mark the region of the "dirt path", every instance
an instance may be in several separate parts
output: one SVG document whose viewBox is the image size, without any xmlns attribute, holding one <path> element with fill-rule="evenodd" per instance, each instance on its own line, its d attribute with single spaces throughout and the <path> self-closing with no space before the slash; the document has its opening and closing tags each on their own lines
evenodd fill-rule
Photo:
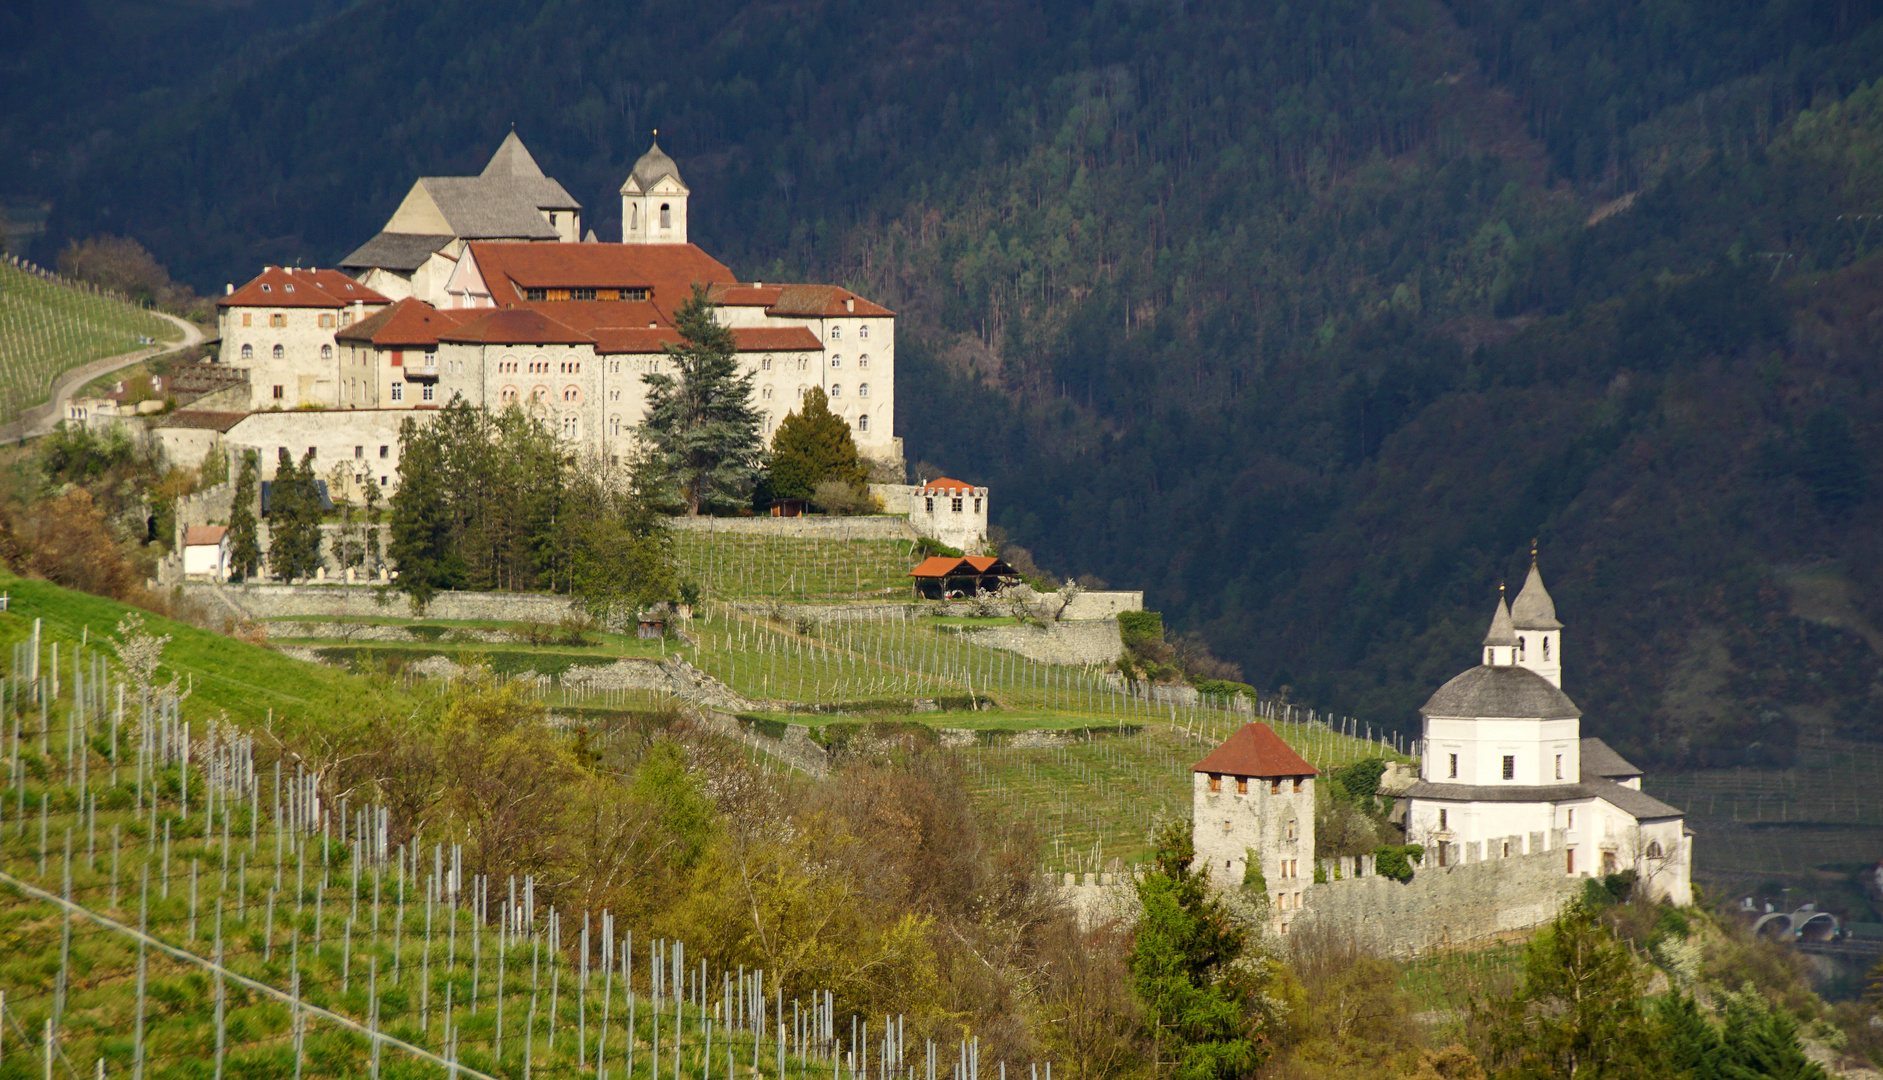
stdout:
<svg viewBox="0 0 1883 1080">
<path fill-rule="evenodd" d="M 100 376 L 172 352 L 198 345 L 205 339 L 202 331 L 187 320 L 161 312 L 151 313 L 178 327 L 182 334 L 182 341 L 159 344 L 132 352 L 104 358 L 63 372 L 54 383 L 51 398 L 46 402 L 25 410 L 18 421 L 0 426 L 0 442 L 20 441 L 49 434 L 66 415 L 69 402 L 79 389 Z"/>
</svg>

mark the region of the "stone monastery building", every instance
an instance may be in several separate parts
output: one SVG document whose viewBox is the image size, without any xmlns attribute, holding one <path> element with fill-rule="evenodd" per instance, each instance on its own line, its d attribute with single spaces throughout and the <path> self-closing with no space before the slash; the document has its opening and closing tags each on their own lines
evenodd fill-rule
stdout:
<svg viewBox="0 0 1883 1080">
<path fill-rule="evenodd" d="M 435 409 L 456 398 L 495 409 L 516 405 L 537 414 L 571 443 L 618 462 L 629 453 L 646 408 L 643 375 L 671 369 L 663 347 L 680 342 L 673 316 L 698 286 L 705 287 L 754 381 L 754 402 L 768 434 L 814 385 L 824 389 L 832 410 L 849 422 L 861 454 L 900 465 L 902 444 L 894 435 L 894 313 L 839 286 L 738 281 L 733 271 L 688 241 L 688 190 L 674 161 L 656 145 L 637 161 L 622 188 L 622 242 L 601 243 L 581 230 L 581 205 L 541 170 L 513 131 L 478 177 L 420 177 L 380 232 L 341 262 L 341 271 L 271 267 L 219 300 L 223 363 L 248 371 L 248 411 L 327 409 L 325 428 L 340 439 L 357 413 Z M 273 450 L 263 446 L 263 467 L 272 470 Z"/>
</svg>

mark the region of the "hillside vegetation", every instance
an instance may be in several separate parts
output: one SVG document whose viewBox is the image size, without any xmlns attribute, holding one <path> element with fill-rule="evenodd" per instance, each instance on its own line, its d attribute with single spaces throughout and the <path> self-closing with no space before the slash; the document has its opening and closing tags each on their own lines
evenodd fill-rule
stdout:
<svg viewBox="0 0 1883 1080">
<path fill-rule="evenodd" d="M 57 376 L 66 370 L 94 360 L 137 350 L 148 339 L 168 338 L 176 333 L 171 325 L 135 305 L 108 295 L 35 274 L 8 262 L 0 261 L 0 424 L 17 419 L 21 410 L 46 401 Z"/>
<path fill-rule="evenodd" d="M 1535 536 L 1569 627 L 1570 690 L 1623 751 L 1662 765 L 1784 759 L 1800 726 L 1874 726 L 1875 656 L 1860 636 L 1794 620 L 1780 580 L 1798 563 L 1845 569 L 1859 611 L 1875 607 L 1876 502 L 1862 462 L 1874 457 L 1879 406 L 1862 360 L 1874 355 L 1877 80 L 1883 66 L 1883 6 L 1873 0 L 1706 4 L 1645 0 L 1550 5 L 1519 0 L 1346 0 L 1325 4 L 910 4 L 879 11 L 850 3 L 559 5 L 553 18 L 499 4 L 376 0 L 262 32 L 243 15 L 220 26 L 251 49 L 138 97 L 106 87 L 38 127 L 0 130 L 22 148 L 4 183 L 55 202 L 47 241 L 127 231 L 205 291 L 265 260 L 331 262 L 376 230 L 415 175 L 475 171 L 512 121 L 604 237 L 615 234 L 613 191 L 655 125 L 692 184 L 695 237 L 750 279 L 840 279 L 891 305 L 902 317 L 900 429 L 916 462 L 995 486 L 994 519 L 1053 568 L 1147 588 L 1150 602 L 1266 688 L 1409 729 L 1422 697 L 1468 660 L 1498 580 L 1516 574 Z M 52 14 L 27 24 L 29 57 L 58 56 L 78 23 Z M 348 90 L 358 72 L 435 72 L 365 101 Z M 326 117 L 343 114 L 372 139 L 333 138 Z"/>
</svg>

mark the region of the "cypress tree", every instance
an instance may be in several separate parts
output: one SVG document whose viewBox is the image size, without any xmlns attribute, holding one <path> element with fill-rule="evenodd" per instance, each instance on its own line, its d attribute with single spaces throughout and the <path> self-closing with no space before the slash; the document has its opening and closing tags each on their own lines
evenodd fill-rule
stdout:
<svg viewBox="0 0 1883 1080">
<path fill-rule="evenodd" d="M 244 451 L 236 484 L 230 521 L 230 566 L 232 577 L 245 580 L 255 574 L 261 561 L 254 505 L 257 491 L 257 465 L 255 451 Z"/>
<path fill-rule="evenodd" d="M 768 485 L 773 499 L 810 499 L 819 483 L 833 479 L 854 487 L 867 484 L 867 474 L 862 466 L 849 423 L 829 409 L 827 396 L 820 387 L 812 387 L 805 395 L 800 409 L 785 416 L 774 435 L 768 473 Z"/>
<path fill-rule="evenodd" d="M 437 432 L 408 418 L 401 423 L 400 487 L 391 498 L 391 538 L 388 555 L 398 571 L 397 587 L 422 607 L 442 588 L 453 586 L 462 575 L 462 561 L 454 549 L 442 442 Z"/>
<path fill-rule="evenodd" d="M 666 347 L 666 353 L 680 374 L 648 373 L 642 379 L 649 387 L 646 419 L 638 430 L 653 449 L 668 483 L 678 491 L 691 516 L 715 508 L 729 508 L 745 503 L 760 473 L 764 454 L 757 410 L 751 405 L 753 373 L 739 371 L 733 333 L 714 319 L 714 309 L 703 286 L 696 286 L 693 295 L 678 308 L 674 320 L 684 342 Z"/>
<path fill-rule="evenodd" d="M 320 498 L 313 474 L 311 450 L 296 466 L 287 448 L 279 449 L 276 475 L 270 489 L 269 514 L 271 527 L 268 559 L 271 571 L 284 581 L 311 576 L 319 564 L 320 529 Z"/>
</svg>

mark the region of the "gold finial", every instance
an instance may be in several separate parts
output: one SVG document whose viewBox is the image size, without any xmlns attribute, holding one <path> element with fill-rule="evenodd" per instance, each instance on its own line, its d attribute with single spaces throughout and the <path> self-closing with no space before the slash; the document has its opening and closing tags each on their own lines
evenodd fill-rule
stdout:
<svg viewBox="0 0 1883 1080">
<path fill-rule="evenodd" d="M 1533 537 L 1531 548 L 1531 554 L 1533 563 L 1536 562 L 1538 554 L 1538 538 Z"/>
<path fill-rule="evenodd" d="M 1502 581 L 1499 582 L 1500 601 L 1504 598 L 1506 587 L 1506 583 Z"/>
</svg>

